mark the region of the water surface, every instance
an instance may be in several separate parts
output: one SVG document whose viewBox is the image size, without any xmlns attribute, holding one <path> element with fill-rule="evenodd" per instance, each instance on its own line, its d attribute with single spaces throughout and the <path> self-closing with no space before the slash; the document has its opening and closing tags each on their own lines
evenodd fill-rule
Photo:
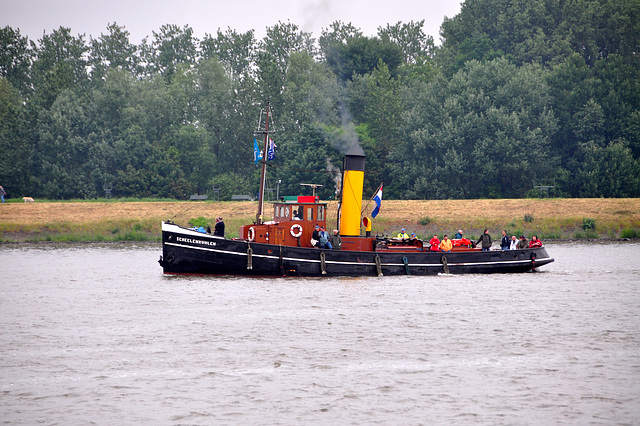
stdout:
<svg viewBox="0 0 640 426">
<path fill-rule="evenodd" d="M 163 276 L 157 261 L 161 251 L 159 245 L 0 245 L 0 392 L 0 419 L 11 424 L 460 424 L 637 424 L 640 414 L 640 243 L 613 244 L 551 244 L 547 250 L 557 261 L 533 273 L 506 275 L 477 275 L 343 279 L 260 279 Z"/>
</svg>

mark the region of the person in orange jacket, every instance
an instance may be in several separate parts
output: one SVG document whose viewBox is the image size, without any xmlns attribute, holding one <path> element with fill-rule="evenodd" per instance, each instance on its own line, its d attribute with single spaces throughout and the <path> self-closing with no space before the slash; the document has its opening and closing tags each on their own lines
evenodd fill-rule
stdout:
<svg viewBox="0 0 640 426">
<path fill-rule="evenodd" d="M 447 235 L 444 235 L 443 239 L 440 243 L 440 248 L 442 252 L 451 252 L 453 247 L 453 244 L 451 240 L 449 240 Z"/>
</svg>

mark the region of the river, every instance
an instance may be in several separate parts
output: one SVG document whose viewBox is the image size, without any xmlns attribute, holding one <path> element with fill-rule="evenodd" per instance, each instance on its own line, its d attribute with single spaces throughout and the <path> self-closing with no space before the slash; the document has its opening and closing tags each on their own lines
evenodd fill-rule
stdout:
<svg viewBox="0 0 640 426">
<path fill-rule="evenodd" d="M 640 243 L 556 243 L 546 248 L 556 261 L 534 273 L 507 275 L 478 275 L 344 279 L 261 279 L 164 276 L 157 262 L 161 251 L 157 244 L 0 245 L 0 418 L 3 423 L 20 425 L 51 424 L 485 424 L 638 424 L 640 417 Z"/>
</svg>

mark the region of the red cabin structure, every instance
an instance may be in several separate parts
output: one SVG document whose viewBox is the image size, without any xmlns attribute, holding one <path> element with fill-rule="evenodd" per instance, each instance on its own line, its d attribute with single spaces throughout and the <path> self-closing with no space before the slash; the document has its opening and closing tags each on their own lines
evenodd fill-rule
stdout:
<svg viewBox="0 0 640 426">
<path fill-rule="evenodd" d="M 253 242 L 302 247 L 311 247 L 311 237 L 316 224 L 326 228 L 326 221 L 327 203 L 320 203 L 318 197 L 310 196 L 299 196 L 297 201 L 279 202 L 273 204 L 273 220 L 264 222 L 260 224 L 246 225 L 240 228 L 240 238 Z"/>
</svg>

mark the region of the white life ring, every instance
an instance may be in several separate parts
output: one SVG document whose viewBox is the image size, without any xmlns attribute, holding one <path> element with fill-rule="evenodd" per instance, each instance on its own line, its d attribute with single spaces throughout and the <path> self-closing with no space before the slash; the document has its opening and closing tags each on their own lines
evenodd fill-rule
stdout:
<svg viewBox="0 0 640 426">
<path fill-rule="evenodd" d="M 251 242 L 253 242 L 255 238 L 255 231 L 253 227 L 250 227 L 248 231 L 248 240 Z"/>
<path fill-rule="evenodd" d="M 290 233 L 294 238 L 298 238 L 302 235 L 303 231 L 303 229 L 301 225 L 296 223 L 297 224 L 293 224 L 290 229 Z"/>
</svg>

